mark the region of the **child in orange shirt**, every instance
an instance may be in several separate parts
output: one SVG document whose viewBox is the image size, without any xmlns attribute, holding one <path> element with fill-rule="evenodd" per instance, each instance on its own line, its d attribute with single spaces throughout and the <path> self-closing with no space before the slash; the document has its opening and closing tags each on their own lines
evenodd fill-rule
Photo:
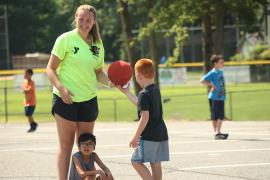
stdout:
<svg viewBox="0 0 270 180">
<path fill-rule="evenodd" d="M 25 111 L 25 115 L 28 119 L 30 125 L 30 129 L 26 132 L 34 132 L 37 128 L 38 124 L 34 121 L 33 116 L 32 116 L 34 112 L 36 104 L 35 89 L 35 84 L 33 80 L 31 78 L 33 74 L 33 70 L 32 69 L 28 69 L 25 71 L 24 78 L 25 79 L 22 88 L 25 95 L 24 105 Z"/>
</svg>

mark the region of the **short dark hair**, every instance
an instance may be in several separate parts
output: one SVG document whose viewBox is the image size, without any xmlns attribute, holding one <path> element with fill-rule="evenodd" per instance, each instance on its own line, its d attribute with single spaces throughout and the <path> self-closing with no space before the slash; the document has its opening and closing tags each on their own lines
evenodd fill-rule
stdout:
<svg viewBox="0 0 270 180">
<path fill-rule="evenodd" d="M 26 71 L 25 72 L 30 74 L 33 75 L 33 70 L 31 69 L 26 69 Z"/>
<path fill-rule="evenodd" d="M 219 61 L 220 59 L 224 59 L 222 55 L 218 54 L 213 54 L 210 59 L 210 60 L 212 64 L 213 65 Z"/>
<path fill-rule="evenodd" d="M 93 134 L 86 132 L 88 133 L 83 133 L 79 136 L 78 140 L 78 144 L 79 144 L 86 141 L 91 140 L 96 146 L 96 138 Z"/>
</svg>

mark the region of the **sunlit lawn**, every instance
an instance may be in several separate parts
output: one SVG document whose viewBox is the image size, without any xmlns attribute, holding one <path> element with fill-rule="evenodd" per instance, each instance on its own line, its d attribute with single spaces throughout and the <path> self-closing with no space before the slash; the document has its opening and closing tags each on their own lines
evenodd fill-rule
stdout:
<svg viewBox="0 0 270 180">
<path fill-rule="evenodd" d="M 262 83 L 258 84 L 248 84 L 228 85 L 227 87 L 228 97 L 226 103 L 226 116 L 235 120 L 270 120 L 270 113 L 269 109 L 270 105 L 270 84 L 266 83 Z M 164 115 L 165 119 L 184 120 L 205 120 L 209 119 L 209 112 L 208 101 L 206 93 L 206 88 L 203 86 L 196 86 L 182 85 L 184 86 L 166 87 L 162 87 L 161 91 L 163 99 L 170 98 L 170 102 L 163 103 Z M 132 121 L 137 118 L 136 107 L 128 101 L 128 100 L 122 93 L 115 89 L 110 89 L 104 88 L 99 90 L 98 96 L 99 102 L 99 114 L 98 121 Z M 20 90 L 15 90 L 12 88 L 7 90 L 7 106 L 9 115 L 8 118 L 8 122 L 25 122 L 26 120 L 23 114 L 23 95 Z M 51 102 L 52 96 L 50 91 L 51 87 L 46 88 L 41 90 L 37 90 L 37 106 L 35 114 L 36 121 L 53 121 L 53 117 L 51 115 Z M 5 122 L 5 106 L 4 89 L 0 89 L 0 122 Z M 232 104 L 232 113 L 230 110 L 229 105 Z M 229 94 L 231 94 L 231 98 L 229 98 Z"/>
</svg>

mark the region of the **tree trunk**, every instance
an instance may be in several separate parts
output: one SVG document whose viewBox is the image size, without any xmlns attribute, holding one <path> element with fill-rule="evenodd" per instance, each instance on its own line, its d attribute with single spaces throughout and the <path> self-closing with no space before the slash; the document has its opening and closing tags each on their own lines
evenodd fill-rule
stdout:
<svg viewBox="0 0 270 180">
<path fill-rule="evenodd" d="M 209 12 L 210 11 L 205 11 L 202 18 L 202 33 L 203 55 L 203 60 L 204 64 L 203 69 L 206 74 L 211 68 L 210 58 L 212 54 L 212 39 L 211 22 L 211 18 Z"/>
<path fill-rule="evenodd" d="M 127 58 L 131 65 L 133 69 L 133 83 L 135 90 L 136 96 L 141 89 L 141 88 L 137 82 L 136 81 L 135 77 L 134 66 L 136 62 L 135 54 L 135 50 L 134 47 L 131 46 L 130 43 L 132 40 L 132 34 L 129 16 L 128 8 L 128 4 L 127 2 L 123 0 L 119 0 L 118 3 L 121 9 L 120 14 L 122 30 L 124 37 L 125 51 L 126 49 Z"/>
<path fill-rule="evenodd" d="M 224 4 L 223 0 L 219 0 L 218 2 L 217 0 L 215 6 L 214 21 L 216 29 L 215 33 L 213 51 L 215 54 L 219 54 L 224 55 L 224 8 L 225 4 Z"/>
<path fill-rule="evenodd" d="M 156 35 L 154 31 L 150 33 L 149 39 L 150 55 L 152 60 L 154 61 L 155 77 L 155 82 L 158 87 L 159 87 L 159 74 L 158 70 L 159 60 L 157 53 L 157 48 Z M 148 18 L 149 22 L 152 22 L 152 17 L 150 15 L 151 10 L 153 6 L 153 0 L 148 0 Z"/>
</svg>

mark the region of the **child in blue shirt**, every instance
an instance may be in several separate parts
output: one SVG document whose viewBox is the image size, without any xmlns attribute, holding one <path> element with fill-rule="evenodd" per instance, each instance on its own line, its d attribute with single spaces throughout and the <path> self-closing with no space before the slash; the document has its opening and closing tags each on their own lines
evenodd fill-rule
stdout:
<svg viewBox="0 0 270 180">
<path fill-rule="evenodd" d="M 222 56 L 220 55 L 214 55 L 211 57 L 211 61 L 213 65 L 214 66 L 212 70 L 208 72 L 205 76 L 202 77 L 201 82 L 203 84 L 210 87 L 210 90 L 208 96 L 209 101 L 211 110 L 211 118 L 215 134 L 215 139 L 227 139 L 229 134 L 225 134 L 221 133 L 222 121 L 223 123 L 224 115 L 224 106 L 226 98 L 225 80 L 224 78 L 223 71 L 221 70 L 224 66 L 224 60 Z"/>
</svg>

